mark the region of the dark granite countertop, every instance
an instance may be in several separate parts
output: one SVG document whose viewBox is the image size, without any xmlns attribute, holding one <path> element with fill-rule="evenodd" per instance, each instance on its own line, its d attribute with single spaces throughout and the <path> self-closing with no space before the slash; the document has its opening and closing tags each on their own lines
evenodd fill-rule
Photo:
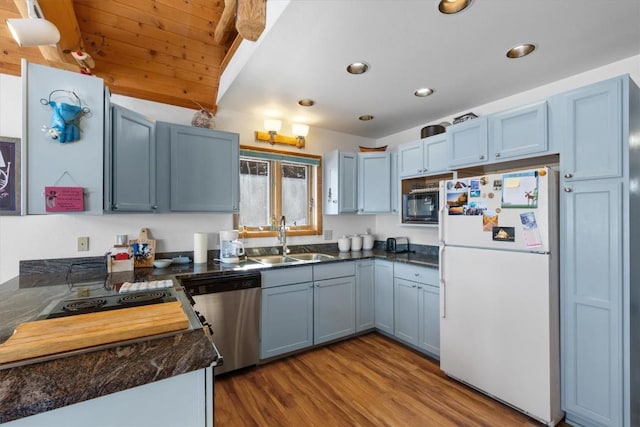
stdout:
<svg viewBox="0 0 640 427">
<path fill-rule="evenodd" d="M 235 264 L 223 264 L 215 260 L 214 252 L 206 264 L 173 264 L 164 269 L 142 268 L 133 271 L 108 274 L 82 269 L 70 278 L 68 270 L 70 261 L 58 260 L 43 260 L 30 266 L 24 275 L 21 264 L 21 275 L 0 285 L 0 344 L 9 338 L 19 324 L 35 320 L 50 303 L 61 300 L 114 294 L 120 283 L 170 279 L 174 281 L 174 287 L 190 320 L 190 327 L 186 330 L 33 359 L 0 365 L 0 423 L 24 417 L 210 366 L 216 359 L 217 353 L 194 313 L 179 283 L 180 279 L 206 274 L 236 274 L 240 271 L 258 271 L 270 268 L 286 268 L 290 266 L 265 266 L 250 260 Z M 377 246 L 373 251 L 339 252 L 336 244 L 291 247 L 291 253 L 320 252 L 335 257 L 322 263 L 339 262 L 373 258 L 422 265 L 433 268 L 438 268 L 437 252 L 431 247 L 426 251 L 397 254 L 387 253 Z M 249 256 L 278 254 L 278 248 L 249 248 Z M 86 381 L 79 381 L 79 376 L 87 375 Z M 176 254 L 158 254 L 167 257 Z"/>
</svg>

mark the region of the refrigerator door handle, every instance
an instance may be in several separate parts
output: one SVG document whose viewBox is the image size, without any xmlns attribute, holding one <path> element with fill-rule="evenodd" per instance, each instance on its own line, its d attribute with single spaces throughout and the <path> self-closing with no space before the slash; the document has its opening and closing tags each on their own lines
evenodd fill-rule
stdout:
<svg viewBox="0 0 640 427">
<path fill-rule="evenodd" d="M 440 206 L 439 207 L 438 232 L 438 236 L 439 244 L 442 245 L 444 244 L 444 213 L 445 199 L 444 195 L 445 187 L 444 181 L 440 182 L 439 202 Z"/>
<path fill-rule="evenodd" d="M 443 244 L 439 249 L 439 280 L 440 290 L 439 294 L 440 316 L 442 318 L 446 318 L 446 284 L 443 276 L 444 266 L 443 256 L 445 248 Z"/>
</svg>

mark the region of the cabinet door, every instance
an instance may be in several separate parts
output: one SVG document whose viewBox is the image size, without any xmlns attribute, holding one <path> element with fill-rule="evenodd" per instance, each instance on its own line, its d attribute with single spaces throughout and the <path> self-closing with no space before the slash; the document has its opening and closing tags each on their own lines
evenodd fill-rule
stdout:
<svg viewBox="0 0 640 427">
<path fill-rule="evenodd" d="M 402 145 L 398 148 L 398 171 L 400 178 L 420 175 L 424 173 L 423 156 L 423 144 L 421 140 L 416 142 Z"/>
<path fill-rule="evenodd" d="M 111 166 L 107 172 L 110 176 L 111 187 L 111 205 L 105 208 L 116 211 L 153 211 L 157 208 L 156 201 L 156 150 L 155 123 L 142 115 L 119 106 L 115 105 L 112 108 L 112 137 L 110 147 Z"/>
<path fill-rule="evenodd" d="M 490 117 L 489 129 L 493 160 L 497 161 L 505 159 L 547 152 L 548 146 L 547 103 L 544 101 L 539 103 L 495 114 Z"/>
<path fill-rule="evenodd" d="M 439 357 L 440 337 L 440 327 L 439 323 L 440 319 L 439 308 L 439 288 L 425 284 L 418 284 L 419 296 L 419 311 L 418 315 L 419 335 L 419 347 L 434 355 Z"/>
<path fill-rule="evenodd" d="M 374 328 L 374 260 L 363 260 L 356 262 L 356 332 L 358 332 Z"/>
<path fill-rule="evenodd" d="M 561 156 L 565 175 L 569 175 L 574 179 L 584 179 L 618 177 L 622 175 L 622 99 L 623 80 L 617 78 L 592 85 L 561 95 L 564 112 L 561 145 Z"/>
<path fill-rule="evenodd" d="M 170 200 L 169 205 L 171 211 L 199 211 L 222 212 L 237 212 L 239 204 L 239 150 L 238 135 L 231 133 L 186 126 L 172 125 L 170 133 Z"/>
<path fill-rule="evenodd" d="M 325 215 L 336 215 L 339 213 L 338 208 L 338 196 L 339 192 L 338 177 L 339 169 L 338 165 L 339 161 L 338 156 L 338 151 L 334 151 L 324 155 L 322 167 L 323 171 L 323 211 Z"/>
<path fill-rule="evenodd" d="M 391 152 L 386 152 L 380 153 L 375 152 L 371 153 L 358 153 L 358 213 L 387 213 L 391 212 Z"/>
<path fill-rule="evenodd" d="M 487 162 L 488 154 L 488 126 L 486 117 L 480 117 L 447 127 L 448 163 L 448 167 L 451 168 L 479 164 Z"/>
<path fill-rule="evenodd" d="M 394 280 L 394 335 L 398 338 L 410 344 L 418 346 L 418 296 L 417 283 L 396 278 Z"/>
<path fill-rule="evenodd" d="M 313 305 L 314 309 L 314 344 L 318 344 L 354 334 L 355 332 L 355 276 L 324 280 L 315 282 Z"/>
<path fill-rule="evenodd" d="M 375 328 L 389 334 L 394 334 L 394 295 L 393 274 L 394 268 L 392 262 L 381 260 L 375 260 L 374 267 L 374 310 Z"/>
<path fill-rule="evenodd" d="M 424 142 L 424 157 L 423 161 L 424 165 L 424 172 L 429 174 L 446 171 L 448 170 L 447 151 L 447 137 L 446 132 L 442 134 L 436 135 L 426 139 Z"/>
<path fill-rule="evenodd" d="M 262 289 L 261 318 L 261 358 L 264 359 L 311 346 L 313 342 L 313 282 L 296 284 Z"/>
<path fill-rule="evenodd" d="M 357 157 L 355 153 L 349 153 L 339 152 L 339 167 L 338 176 L 339 184 L 338 203 L 339 213 L 357 212 Z"/>
<path fill-rule="evenodd" d="M 576 415 L 594 425 L 622 425 L 623 403 L 622 395 L 623 387 L 622 348 L 623 337 L 622 282 L 622 247 L 623 243 L 622 226 L 622 183 L 618 180 L 602 181 L 583 181 L 566 185 L 562 193 L 561 268 L 561 340 L 563 409 L 567 412 L 567 416 Z"/>
</svg>

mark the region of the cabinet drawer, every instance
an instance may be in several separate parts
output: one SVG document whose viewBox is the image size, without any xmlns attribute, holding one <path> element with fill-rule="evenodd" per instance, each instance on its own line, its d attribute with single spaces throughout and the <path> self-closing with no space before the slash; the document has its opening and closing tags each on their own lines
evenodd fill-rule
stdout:
<svg viewBox="0 0 640 427">
<path fill-rule="evenodd" d="M 312 266 L 306 266 L 302 267 L 295 267 L 275 269 L 261 272 L 262 278 L 262 288 L 272 287 L 298 283 L 309 282 L 313 281 L 313 273 Z"/>
<path fill-rule="evenodd" d="M 438 269 L 426 267 L 418 266 L 414 264 L 402 263 L 396 262 L 394 266 L 394 277 L 435 286 L 439 286 Z"/>
<path fill-rule="evenodd" d="M 314 281 L 355 275 L 355 261 L 350 261 L 348 262 L 334 262 L 325 264 L 313 265 L 313 277 Z"/>
</svg>

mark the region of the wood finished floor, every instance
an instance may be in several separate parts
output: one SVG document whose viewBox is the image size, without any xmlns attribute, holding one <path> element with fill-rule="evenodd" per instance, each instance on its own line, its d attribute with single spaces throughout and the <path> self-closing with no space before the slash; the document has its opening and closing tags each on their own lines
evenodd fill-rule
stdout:
<svg viewBox="0 0 640 427">
<path fill-rule="evenodd" d="M 377 333 L 371 333 L 293 356 L 257 367 L 216 377 L 215 414 L 216 427 L 275 426 L 279 427 L 320 426 L 330 427 L 337 426 L 543 426 L 532 419 L 445 376 L 440 370 L 437 362 L 423 356 Z"/>
</svg>

